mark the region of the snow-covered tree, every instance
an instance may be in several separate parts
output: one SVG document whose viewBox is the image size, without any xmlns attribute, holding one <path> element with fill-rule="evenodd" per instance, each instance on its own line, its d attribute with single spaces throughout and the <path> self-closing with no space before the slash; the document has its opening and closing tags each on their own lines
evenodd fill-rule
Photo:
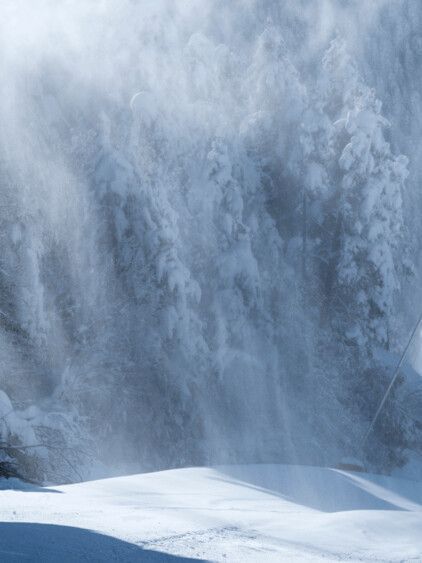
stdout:
<svg viewBox="0 0 422 563">
<path fill-rule="evenodd" d="M 214 294 L 215 336 L 217 344 L 216 359 L 219 373 L 223 375 L 229 366 L 233 366 L 236 356 L 242 356 L 245 352 L 243 348 L 245 324 L 244 320 L 256 303 L 259 291 L 259 275 L 257 262 L 252 250 L 249 230 L 244 221 L 244 205 L 241 187 L 233 174 L 233 165 L 227 144 L 221 138 L 213 141 L 211 149 L 208 153 L 206 170 L 207 180 L 206 189 L 213 193 L 215 207 L 213 211 L 216 240 L 219 255 L 215 264 L 216 268 L 214 273 L 216 285 Z"/>
<path fill-rule="evenodd" d="M 248 70 L 249 83 L 249 98 L 252 107 L 259 105 L 262 110 L 269 111 L 279 119 L 286 119 L 294 122 L 302 112 L 305 93 L 304 88 L 300 81 L 299 73 L 290 60 L 288 51 L 279 26 L 268 25 L 259 36 L 255 48 L 251 65 Z M 289 111 L 284 111 L 288 105 Z"/>
<path fill-rule="evenodd" d="M 328 73 L 333 73 L 335 86 L 339 89 L 339 80 L 343 77 L 343 106 L 337 116 L 335 139 L 339 152 L 337 176 L 339 236 L 336 267 L 338 303 L 345 303 L 348 326 L 345 337 L 361 346 L 377 345 L 388 348 L 392 336 L 390 323 L 394 315 L 395 299 L 399 291 L 402 278 L 409 266 L 403 210 L 403 191 L 407 173 L 407 158 L 401 155 L 394 155 L 384 134 L 389 123 L 381 114 L 381 103 L 376 97 L 374 91 L 364 84 L 346 51 L 342 41 L 335 40 L 325 58 L 325 66 Z"/>
<path fill-rule="evenodd" d="M 343 126 L 349 141 L 343 150 L 339 160 L 339 166 L 343 173 L 342 182 L 342 247 L 338 271 L 339 285 L 342 291 L 350 297 L 350 292 L 353 287 L 356 321 L 346 335 L 356 340 L 360 346 L 372 342 L 388 348 L 390 343 L 390 323 L 394 316 L 395 298 L 401 286 L 401 279 L 407 267 L 407 252 L 402 204 L 404 183 L 408 174 L 406 157 L 393 155 L 382 131 L 388 124 L 381 114 L 381 104 L 375 97 L 373 91 L 368 91 L 356 100 L 356 107 L 348 113 Z"/>
<path fill-rule="evenodd" d="M 409 243 L 405 225 L 403 199 L 405 194 L 405 182 L 408 173 L 406 157 L 394 154 L 386 137 L 388 122 L 381 113 L 381 102 L 363 80 L 342 39 L 335 39 L 324 57 L 324 70 L 322 84 L 323 109 L 333 125 L 328 129 L 331 155 L 325 167 L 328 172 L 329 188 L 322 207 L 324 217 L 318 254 L 322 258 L 320 272 L 324 323 L 333 334 L 338 349 L 337 358 L 348 358 L 343 366 L 335 362 L 339 375 L 336 394 L 347 408 L 351 419 L 360 420 L 355 425 L 356 430 L 367 426 L 389 381 L 388 371 L 379 359 L 380 350 L 394 350 L 402 337 L 397 317 L 398 299 L 402 285 L 412 268 L 409 258 Z M 378 460 L 373 463 L 385 464 L 394 463 L 400 458 L 399 448 L 387 446 L 393 433 L 399 442 L 405 443 L 400 412 L 391 400 L 384 411 L 383 426 L 378 427 L 376 433 Z"/>
</svg>

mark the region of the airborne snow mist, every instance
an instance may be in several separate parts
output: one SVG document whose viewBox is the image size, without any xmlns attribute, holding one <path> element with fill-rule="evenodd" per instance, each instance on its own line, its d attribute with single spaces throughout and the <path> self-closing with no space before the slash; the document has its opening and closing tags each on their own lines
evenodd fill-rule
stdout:
<svg viewBox="0 0 422 563">
<path fill-rule="evenodd" d="M 406 461 L 406 451 L 420 448 L 420 403 L 414 400 L 419 376 L 409 369 L 395 390 L 365 452 L 355 452 L 390 378 L 392 368 L 418 313 L 420 262 L 420 163 L 422 8 L 417 0 L 399 2 L 315 1 L 104 1 L 100 2 L 5 0 L 0 9 L 1 94 L 0 121 L 0 262 L 0 438 L 18 445 L 45 444 L 25 454 L 28 473 L 46 477 L 60 472 L 69 479 L 96 460 L 114 466 L 125 463 L 143 469 L 202 463 L 297 461 L 328 464 L 342 455 L 360 455 L 385 472 Z"/>
</svg>

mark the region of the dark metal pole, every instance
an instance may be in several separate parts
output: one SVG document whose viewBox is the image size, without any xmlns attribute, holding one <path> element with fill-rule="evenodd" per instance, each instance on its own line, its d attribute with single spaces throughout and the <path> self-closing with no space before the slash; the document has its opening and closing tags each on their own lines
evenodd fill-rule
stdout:
<svg viewBox="0 0 422 563">
<path fill-rule="evenodd" d="M 368 438 L 372 431 L 377 420 L 392 389 L 399 375 L 400 371 L 411 345 L 413 342 L 419 327 L 422 322 L 422 314 L 421 314 L 412 332 L 409 340 L 402 354 L 394 372 L 392 379 L 383 397 L 372 421 L 361 443 L 361 449 L 362 451 L 368 439 Z"/>
<path fill-rule="evenodd" d="M 307 192 L 305 186 L 303 189 L 303 214 L 302 221 L 303 219 L 302 230 L 302 269 L 303 279 L 305 280 L 307 276 L 307 239 L 308 235 L 307 218 Z"/>
</svg>

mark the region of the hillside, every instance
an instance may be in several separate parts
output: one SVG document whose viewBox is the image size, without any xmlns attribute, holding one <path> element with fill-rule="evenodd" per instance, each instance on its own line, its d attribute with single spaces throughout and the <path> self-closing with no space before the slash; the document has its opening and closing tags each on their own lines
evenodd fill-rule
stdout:
<svg viewBox="0 0 422 563">
<path fill-rule="evenodd" d="M 16 482 L 17 490 L 1 490 L 0 495 L 2 522 L 0 526 L 0 557 L 2 561 L 41 561 L 45 562 L 104 561 L 134 562 L 139 561 L 182 561 L 186 558 L 198 560 L 241 562 L 320 561 L 420 561 L 422 557 L 422 482 L 364 474 L 350 473 L 327 468 L 273 465 L 252 465 L 211 468 L 190 468 L 136 475 L 41 489 L 22 487 Z"/>
</svg>

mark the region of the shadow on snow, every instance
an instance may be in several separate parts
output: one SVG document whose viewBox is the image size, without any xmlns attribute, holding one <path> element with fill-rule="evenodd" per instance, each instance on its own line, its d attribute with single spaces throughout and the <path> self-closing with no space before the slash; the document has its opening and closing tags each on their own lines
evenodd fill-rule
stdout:
<svg viewBox="0 0 422 563">
<path fill-rule="evenodd" d="M 106 562 L 115 561 L 121 563 L 130 563 L 139 561 L 157 563 L 180 563 L 198 560 L 175 556 L 156 551 L 147 550 L 137 545 L 133 544 L 89 530 L 66 526 L 32 523 L 15 523 L 0 523 L 0 561 L 7 563 L 27 561 L 45 563 L 74 563 L 79 561 L 100 562 Z"/>
<path fill-rule="evenodd" d="M 291 465 L 250 465 L 248 466 L 231 466 L 217 467 L 226 479 L 220 478 L 227 482 L 236 483 L 255 490 L 280 497 L 287 501 L 324 512 L 334 512 L 354 510 L 391 510 L 422 511 L 422 487 L 415 482 L 390 478 L 386 476 L 347 472 L 334 469 Z"/>
</svg>

